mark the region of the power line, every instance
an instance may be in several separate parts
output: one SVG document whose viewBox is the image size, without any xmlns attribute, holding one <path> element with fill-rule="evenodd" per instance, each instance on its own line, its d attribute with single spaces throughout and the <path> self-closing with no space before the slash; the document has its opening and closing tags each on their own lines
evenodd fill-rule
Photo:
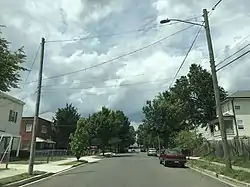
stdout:
<svg viewBox="0 0 250 187">
<path fill-rule="evenodd" d="M 174 82 L 180 71 L 186 60 L 194 45 L 200 33 L 202 28 L 203 28 L 201 25 L 196 35 L 195 36 L 195 37 L 191 45 L 188 50 L 188 51 L 185 56 L 182 62 L 175 75 L 169 87 L 170 88 Z"/>
<path fill-rule="evenodd" d="M 116 93 L 92 93 L 88 92 L 88 94 L 86 91 L 85 93 L 81 93 L 81 95 L 92 95 L 94 96 L 99 95 L 97 96 L 102 95 L 113 95 Z M 147 91 L 153 91 L 163 88 L 162 84 L 161 86 L 158 85 L 157 87 L 145 89 L 141 89 L 139 90 L 144 92 Z M 56 90 L 43 90 L 46 91 L 58 91 Z M 43 91 L 42 96 L 44 96 L 44 92 Z M 103 87 L 97 87 L 100 88 L 105 88 Z"/>
<path fill-rule="evenodd" d="M 136 82 L 132 83 L 125 83 L 118 85 L 110 85 L 98 87 L 95 88 L 102 88 L 117 87 L 130 86 L 132 85 L 143 84 L 155 82 L 161 81 L 168 80 L 172 79 L 174 77 L 169 77 L 171 78 L 157 79 L 159 80 L 149 81 Z M 90 87 L 80 88 L 65 88 L 49 89 L 42 89 L 45 91 L 51 90 L 64 89 L 86 89 L 93 88 L 93 86 L 88 86 Z"/>
<path fill-rule="evenodd" d="M 38 55 L 38 53 L 40 49 L 40 44 L 37 50 L 33 60 L 32 63 L 31 67 L 26 77 L 25 82 L 26 84 L 27 82 L 27 81 L 31 71 L 32 71 L 33 67 Z M 30 96 L 35 94 L 36 92 L 33 93 L 28 95 L 28 96 L 22 98 L 21 99 L 19 95 L 19 98 L 18 96 L 19 100 L 23 100 L 28 98 Z M 12 103 L 13 102 L 11 102 L 1 105 L 0 106 L 1 107 L 6 106 Z M 21 93 L 23 91 L 25 86 L 23 84 L 23 86 L 20 91 Z"/>
<path fill-rule="evenodd" d="M 187 27 L 169 35 L 158 40 L 150 44 L 143 47 L 139 48 L 135 50 L 121 55 L 111 59 L 94 65 L 89 67 L 85 68 L 70 72 L 57 75 L 45 78 L 42 80 L 46 80 L 60 77 L 68 75 L 73 74 L 84 71 L 98 67 L 111 62 L 115 61 L 124 57 L 129 56 L 140 51 L 144 50 L 153 46 L 171 37 L 189 29 L 190 28 L 194 26 L 192 25 L 188 27 Z M 36 82 L 38 81 L 30 81 L 32 82 L 27 82 L 29 83 Z"/>
<path fill-rule="evenodd" d="M 40 48 L 40 43 L 39 46 L 35 55 L 31 66 L 29 71 L 28 72 L 27 77 L 26 75 L 25 83 L 26 83 L 32 70 L 37 58 Z"/>
<path fill-rule="evenodd" d="M 79 80 L 79 82 L 69 82 L 61 84 L 53 85 L 45 85 L 41 87 L 46 88 L 57 86 L 66 85 L 78 84 L 95 83 L 101 83 L 105 81 L 113 81 L 122 79 L 124 77 L 117 77 L 115 78 L 108 78 L 98 79 L 86 80 L 88 81 L 84 80 L 84 81 Z M 145 75 L 149 75 L 146 73 L 139 73 L 141 74 L 130 75 L 130 77 L 137 77 Z M 153 71 L 149 72 L 149 74 L 161 72 L 165 72 L 167 70 L 156 70 L 158 71 Z"/>
<path fill-rule="evenodd" d="M 26 96 L 19 99 L 20 100 L 22 101 L 23 100 L 27 99 L 28 97 L 33 95 L 37 93 L 35 92 L 33 93 L 32 93 Z M 10 102 L 6 103 L 2 105 L 0 105 L 0 107 L 3 107 L 13 103 L 14 102 Z"/>
<path fill-rule="evenodd" d="M 234 62 L 239 59 L 246 55 L 250 52 L 250 51 L 249 49 L 248 51 L 242 54 L 236 58 L 226 64 L 221 67 L 217 69 L 217 72 L 222 69 L 226 67 Z"/>
<path fill-rule="evenodd" d="M 85 40 L 97 38 L 110 37 L 112 36 L 123 35 L 139 32 L 143 31 L 147 31 L 152 30 L 158 27 L 163 27 L 176 24 L 178 24 L 181 22 L 174 22 L 176 23 L 171 23 L 167 25 L 165 25 L 153 26 L 146 29 L 145 27 L 134 30 L 130 30 L 118 33 L 111 33 L 99 35 L 83 37 L 81 38 L 68 39 L 56 40 L 51 40 L 45 42 L 47 43 L 52 43 L 69 42 L 80 41 Z M 195 19 L 203 16 L 196 16 L 194 17 L 193 17 L 186 19 L 187 21 L 190 20 Z M 154 21 L 154 19 L 153 19 L 149 21 L 151 22 L 150 23 Z"/>
<path fill-rule="evenodd" d="M 216 67 L 220 65 L 221 64 L 235 55 L 243 50 L 249 46 L 250 46 L 250 43 L 246 45 L 235 52 L 223 60 L 219 62 L 216 66 Z"/>
</svg>

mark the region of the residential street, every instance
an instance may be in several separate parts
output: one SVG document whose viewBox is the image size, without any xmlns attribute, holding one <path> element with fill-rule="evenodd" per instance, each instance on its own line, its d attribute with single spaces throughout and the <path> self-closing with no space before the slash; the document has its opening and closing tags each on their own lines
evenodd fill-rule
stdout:
<svg viewBox="0 0 250 187">
<path fill-rule="evenodd" d="M 229 186 L 220 182 L 199 174 L 187 168 L 168 168 L 160 165 L 157 157 L 147 157 L 145 153 L 140 153 L 140 154 L 132 156 L 109 158 L 102 160 L 98 163 L 89 164 L 64 173 L 58 175 L 31 185 L 25 185 L 31 187 L 53 187 L 57 186 L 64 187 L 108 187 L 112 186 L 119 187 L 162 187 L 164 186 L 179 187 L 183 186 L 188 187 L 224 187 Z"/>
</svg>

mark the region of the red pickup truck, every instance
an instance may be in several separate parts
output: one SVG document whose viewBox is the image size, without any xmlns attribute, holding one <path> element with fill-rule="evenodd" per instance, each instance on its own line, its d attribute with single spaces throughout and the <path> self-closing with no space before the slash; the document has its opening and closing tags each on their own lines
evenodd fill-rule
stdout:
<svg viewBox="0 0 250 187">
<path fill-rule="evenodd" d="M 186 161 L 186 156 L 181 153 L 182 152 L 176 149 L 164 149 L 166 150 L 162 150 L 159 157 L 160 163 L 160 164 L 164 164 L 164 166 L 169 166 L 170 164 L 177 165 L 182 166 L 180 167 L 185 167 L 185 164 L 187 160 Z"/>
</svg>

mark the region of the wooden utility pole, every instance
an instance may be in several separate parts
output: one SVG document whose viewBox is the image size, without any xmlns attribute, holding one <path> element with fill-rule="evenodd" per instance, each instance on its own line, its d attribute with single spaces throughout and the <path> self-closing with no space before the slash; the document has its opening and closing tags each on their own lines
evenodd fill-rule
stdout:
<svg viewBox="0 0 250 187">
<path fill-rule="evenodd" d="M 40 102 L 41 95 L 42 77 L 43 68 L 44 52 L 45 40 L 43 37 L 41 40 L 41 51 L 40 62 L 40 66 L 38 78 L 37 93 L 36 106 L 35 110 L 35 114 L 33 122 L 32 131 L 32 135 L 30 151 L 29 165 L 28 170 L 29 175 L 32 175 L 33 173 L 34 159 L 35 155 L 36 139 L 36 128 L 38 121 L 39 114 Z"/>
<path fill-rule="evenodd" d="M 216 110 L 217 108 L 219 122 L 222 140 L 223 146 L 224 155 L 226 168 L 229 169 L 233 168 L 232 167 L 231 164 L 231 160 L 230 155 L 229 148 L 227 140 L 227 135 L 224 121 L 223 116 L 221 103 L 220 98 L 220 93 L 219 88 L 216 71 L 215 64 L 213 49 L 212 43 L 210 30 L 208 17 L 208 13 L 206 9 L 203 9 L 203 14 L 205 26 L 206 35 L 208 48 L 209 54 L 211 71 L 215 97 L 216 103 Z"/>
</svg>

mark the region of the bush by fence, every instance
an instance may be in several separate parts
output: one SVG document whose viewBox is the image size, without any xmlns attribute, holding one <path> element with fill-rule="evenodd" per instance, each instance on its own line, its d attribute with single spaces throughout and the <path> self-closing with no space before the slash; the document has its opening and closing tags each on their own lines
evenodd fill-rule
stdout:
<svg viewBox="0 0 250 187">
<path fill-rule="evenodd" d="M 250 138 L 248 137 L 243 137 L 243 138 L 228 140 L 229 148 L 230 153 L 232 157 L 242 157 L 250 160 Z M 195 154 L 201 156 L 209 156 L 223 158 L 224 156 L 222 141 L 204 141 L 201 147 L 194 150 Z"/>
</svg>

